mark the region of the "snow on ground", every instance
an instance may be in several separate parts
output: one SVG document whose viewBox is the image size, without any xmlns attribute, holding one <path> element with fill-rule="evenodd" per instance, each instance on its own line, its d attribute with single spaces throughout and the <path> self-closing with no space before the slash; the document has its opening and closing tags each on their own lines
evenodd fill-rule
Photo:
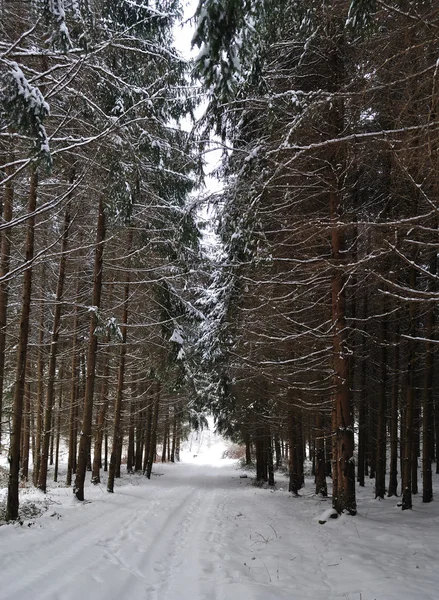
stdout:
<svg viewBox="0 0 439 600">
<path fill-rule="evenodd" d="M 437 502 L 424 506 L 418 496 L 413 511 L 401 512 L 395 499 L 374 500 L 371 486 L 360 492 L 358 517 L 344 516 L 320 526 L 318 519 L 330 506 L 330 501 L 315 497 L 310 479 L 298 499 L 285 491 L 286 480 L 279 479 L 276 490 L 255 487 L 250 477 L 243 478 L 233 461 L 220 459 L 222 439 L 205 433 L 204 442 L 196 436 L 186 444 L 182 464 L 157 464 L 151 482 L 140 475 L 125 475 L 117 481 L 115 494 L 108 494 L 104 484 L 86 487 L 86 503 L 75 501 L 70 488 L 52 487 L 47 496 L 31 488 L 23 490 L 22 498 L 29 507 L 47 505 L 43 515 L 0 527 L 0 600 L 113 600 L 436 600 L 439 596 L 439 573 L 437 567 L 439 511 Z"/>
</svg>

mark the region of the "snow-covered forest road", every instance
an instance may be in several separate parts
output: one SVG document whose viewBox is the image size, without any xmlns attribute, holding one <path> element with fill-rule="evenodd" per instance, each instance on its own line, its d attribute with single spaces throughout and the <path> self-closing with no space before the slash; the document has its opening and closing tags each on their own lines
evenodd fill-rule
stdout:
<svg viewBox="0 0 439 600">
<path fill-rule="evenodd" d="M 432 505 L 418 504 L 413 511 L 400 512 L 394 498 L 380 502 L 370 499 L 373 491 L 366 487 L 357 517 L 346 517 L 320 525 L 318 519 L 331 502 L 314 496 L 310 481 L 299 498 L 293 498 L 279 481 L 276 491 L 254 487 L 250 477 L 244 478 L 232 460 L 210 462 L 204 457 L 187 453 L 189 462 L 173 465 L 156 465 L 151 482 L 140 475 L 124 475 L 113 494 L 107 494 L 104 484 L 87 487 L 88 502 L 82 504 L 72 497 L 71 488 L 51 488 L 47 496 L 31 488 L 22 498 L 30 508 L 45 501 L 49 509 L 41 516 L 0 528 L 0 599 L 5 600 L 110 600 L 115 599 L 144 600 L 431 600 L 436 599 L 439 580 L 436 565 L 438 510 Z"/>
</svg>

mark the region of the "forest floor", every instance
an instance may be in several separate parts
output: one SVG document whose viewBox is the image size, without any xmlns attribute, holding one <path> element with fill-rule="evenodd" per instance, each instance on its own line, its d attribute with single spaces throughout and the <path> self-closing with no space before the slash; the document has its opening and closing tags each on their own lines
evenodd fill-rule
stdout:
<svg viewBox="0 0 439 600">
<path fill-rule="evenodd" d="M 63 484 L 50 488 L 46 496 L 30 487 L 22 489 L 23 522 L 0 526 L 0 600 L 9 600 L 319 600 L 438 600 L 439 590 L 438 550 L 439 502 L 423 505 L 416 496 L 414 510 L 402 512 L 397 506 L 398 499 L 374 500 L 372 485 L 359 491 L 359 511 L 356 517 L 344 516 L 321 525 L 318 518 L 330 507 L 330 501 L 315 496 L 311 479 L 297 499 L 286 491 L 286 479 L 280 477 L 275 490 L 255 487 L 232 459 L 222 459 L 221 443 L 207 448 L 187 449 L 180 464 L 157 464 L 151 481 L 140 475 L 125 475 L 117 481 L 114 495 L 106 493 L 105 483 L 86 487 L 87 502 L 80 504 Z"/>
</svg>

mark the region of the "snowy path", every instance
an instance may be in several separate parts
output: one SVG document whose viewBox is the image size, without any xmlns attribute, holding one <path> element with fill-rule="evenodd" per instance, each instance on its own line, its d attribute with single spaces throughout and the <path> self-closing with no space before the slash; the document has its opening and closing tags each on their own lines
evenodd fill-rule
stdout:
<svg viewBox="0 0 439 600">
<path fill-rule="evenodd" d="M 155 477 L 149 482 L 140 476 L 125 476 L 111 496 L 103 486 L 87 488 L 91 502 L 82 504 L 71 498 L 71 489 L 53 488 L 48 494 L 53 503 L 47 512 L 27 526 L 9 525 L 0 528 L 0 600 L 121 600 L 376 600 L 438 600 L 439 578 L 436 569 L 438 509 L 419 505 L 412 514 L 401 513 L 390 498 L 382 503 L 365 499 L 358 518 L 344 517 L 321 526 L 316 519 L 329 505 L 306 490 L 301 498 L 293 498 L 286 492 L 254 488 L 249 479 L 241 479 L 230 463 L 222 468 L 202 464 L 157 465 Z M 32 498 L 44 498 L 39 492 L 31 491 Z"/>
</svg>

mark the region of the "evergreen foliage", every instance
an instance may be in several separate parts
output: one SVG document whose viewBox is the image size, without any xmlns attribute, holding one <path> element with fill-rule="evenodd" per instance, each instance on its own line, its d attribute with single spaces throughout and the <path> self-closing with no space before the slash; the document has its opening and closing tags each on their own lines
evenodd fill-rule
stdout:
<svg viewBox="0 0 439 600">
<path fill-rule="evenodd" d="M 33 141 L 34 149 L 38 156 L 42 156 L 50 163 L 50 153 L 49 142 L 44 123 L 45 118 L 50 115 L 50 108 L 39 88 L 30 83 L 17 63 L 9 60 L 6 64 L 6 71 L 2 77 L 0 84 L 0 123 L 11 131 L 16 131 L 30 137 Z"/>
<path fill-rule="evenodd" d="M 421 97 L 436 105 L 428 90 L 429 72 L 437 71 L 433 48 L 437 40 L 427 24 L 437 23 L 437 10 L 429 3 L 409 2 L 403 7 L 372 2 L 305 2 L 289 1 L 247 6 L 243 3 L 199 3 L 197 33 L 194 39 L 201 51 L 196 64 L 209 98 L 208 117 L 211 126 L 228 141 L 223 168 L 225 187 L 219 201 L 219 228 L 224 254 L 204 304 L 209 318 L 201 339 L 202 353 L 213 376 L 206 387 L 221 430 L 253 443 L 261 479 L 269 476 L 271 444 L 280 430 L 289 445 L 290 488 L 296 493 L 303 483 L 303 438 L 311 423 L 323 423 L 327 457 L 332 454 L 333 503 L 336 510 L 355 514 L 353 430 L 359 431 L 359 479 L 364 481 L 364 469 L 377 470 L 376 496 L 384 495 L 386 402 L 389 407 L 389 377 L 393 377 L 392 436 L 397 437 L 398 409 L 411 428 L 420 408 L 412 387 L 415 377 L 431 377 L 418 364 L 423 337 L 430 360 L 433 315 L 426 306 L 418 313 L 425 282 L 421 274 L 437 224 L 432 221 L 437 194 L 432 183 L 437 139 L 430 144 L 424 134 L 430 115 Z M 402 431 L 405 508 L 411 508 L 410 491 L 416 489 L 413 448 L 420 445 L 406 426 Z M 434 442 L 426 442 L 424 461 L 428 472 Z M 433 400 L 427 390 L 421 414 L 429 415 Z M 250 21 L 256 45 L 240 33 Z M 392 478 L 396 480 L 396 441 L 392 447 Z M 399 391 L 398 377 L 410 377 L 407 390 Z M 228 47 L 239 48 L 239 65 Z M 425 439 L 434 434 L 425 419 Z M 421 312 L 430 316 L 428 333 Z M 429 145 L 429 159 L 420 149 Z M 401 183 L 411 181 L 410 191 Z"/>
</svg>

